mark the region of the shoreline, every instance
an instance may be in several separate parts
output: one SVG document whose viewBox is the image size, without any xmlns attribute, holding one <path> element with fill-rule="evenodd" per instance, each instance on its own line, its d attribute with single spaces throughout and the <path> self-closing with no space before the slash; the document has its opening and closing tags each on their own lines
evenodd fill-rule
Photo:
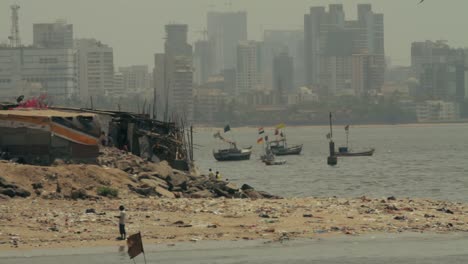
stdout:
<svg viewBox="0 0 468 264">
<path fill-rule="evenodd" d="M 387 124 L 381 123 L 383 124 L 350 124 L 350 126 L 355 127 L 371 127 L 375 128 L 382 127 L 391 127 L 395 126 L 402 127 L 426 127 L 433 126 L 454 125 L 458 125 L 462 126 L 464 125 L 468 125 L 468 120 L 457 122 L 438 122 L 430 123 L 432 122 L 416 123 L 405 123 Z M 286 124 L 286 129 L 287 127 L 296 128 L 304 128 L 308 127 L 319 128 L 329 128 L 329 125 L 325 124 L 295 125 Z M 218 127 L 211 125 L 205 125 L 195 124 L 194 127 L 199 130 L 205 130 L 209 131 L 214 130 L 222 130 L 223 125 Z M 258 129 L 259 126 L 248 125 L 234 126 L 234 125 L 230 128 L 241 129 Z M 332 125 L 337 126 L 337 127 L 346 125 L 348 124 L 342 123 L 337 123 Z M 276 125 L 267 125 L 259 127 L 274 128 Z"/>
<path fill-rule="evenodd" d="M 371 234 L 423 233 L 434 234 L 442 233 L 449 234 L 468 232 L 468 203 L 441 201 L 433 201 L 425 199 L 370 199 L 363 197 L 353 199 L 337 198 L 289 198 L 276 200 L 224 199 L 160 199 L 148 198 L 106 199 L 95 201 L 80 201 L 33 199 L 15 199 L 0 203 L 0 226 L 4 227 L 0 232 L 0 250 L 20 250 L 63 248 L 78 248 L 100 246 L 125 246 L 125 241 L 114 240 L 118 235 L 116 214 L 118 206 L 123 203 L 128 209 L 127 235 L 141 231 L 147 244 L 171 244 L 183 242 L 212 241 L 255 241 L 259 240 L 276 241 L 344 236 L 359 236 Z M 94 209 L 95 213 L 86 213 L 86 209 Z"/>
</svg>

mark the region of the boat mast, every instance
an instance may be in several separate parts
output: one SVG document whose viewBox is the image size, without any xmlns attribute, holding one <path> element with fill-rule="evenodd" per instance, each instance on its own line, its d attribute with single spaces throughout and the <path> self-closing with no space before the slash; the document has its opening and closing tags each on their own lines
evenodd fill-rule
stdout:
<svg viewBox="0 0 468 264">
<path fill-rule="evenodd" d="M 329 115 L 329 119 L 330 131 L 330 139 L 331 141 L 333 137 L 332 126 L 332 114 L 330 111 Z"/>
<path fill-rule="evenodd" d="M 345 128 L 346 132 L 346 146 L 348 149 L 348 144 L 349 130 L 349 125 L 346 130 Z"/>
</svg>

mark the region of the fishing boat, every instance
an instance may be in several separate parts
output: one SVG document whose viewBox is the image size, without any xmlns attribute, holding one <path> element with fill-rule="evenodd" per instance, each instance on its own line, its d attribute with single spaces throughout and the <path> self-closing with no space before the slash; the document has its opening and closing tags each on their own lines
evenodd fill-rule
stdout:
<svg viewBox="0 0 468 264">
<path fill-rule="evenodd" d="M 370 150 L 358 152 L 350 152 L 347 147 L 340 147 L 338 150 L 338 152 L 335 152 L 335 156 L 341 157 L 345 157 L 362 156 L 372 156 L 376 149 L 372 148 Z"/>
<path fill-rule="evenodd" d="M 252 146 L 245 148 L 238 148 L 236 142 L 228 139 L 222 136 L 220 132 L 219 131 L 213 135 L 215 136 L 213 137 L 221 139 L 224 142 L 229 144 L 230 146 L 229 148 L 223 149 L 213 150 L 213 154 L 214 158 L 218 161 L 234 161 L 249 160 L 252 152 Z"/>
<path fill-rule="evenodd" d="M 284 132 L 283 131 L 279 132 L 279 129 L 285 128 L 285 124 L 281 124 L 276 127 L 275 131 L 275 135 L 280 136 L 276 140 L 268 141 L 267 144 L 269 148 L 270 148 L 274 155 L 280 156 L 287 155 L 298 155 L 301 153 L 303 145 L 302 144 L 298 145 L 288 146 L 286 136 Z"/>
<path fill-rule="evenodd" d="M 371 156 L 374 154 L 375 150 L 374 148 L 367 150 L 355 152 L 351 151 L 348 146 L 349 138 L 349 125 L 346 125 L 344 129 L 345 129 L 346 135 L 346 146 L 344 147 L 340 147 L 338 148 L 338 152 L 335 152 L 335 156 L 340 157 L 347 157 L 366 156 Z"/>
<path fill-rule="evenodd" d="M 280 138 L 282 139 L 275 140 L 268 142 L 269 146 L 274 154 L 278 156 L 287 155 L 298 155 L 301 153 L 303 145 L 302 144 L 298 145 L 288 146 L 287 143 L 286 138 Z"/>
<path fill-rule="evenodd" d="M 267 146 L 265 150 L 267 150 L 266 151 L 265 155 L 262 155 L 261 160 L 267 165 L 282 165 L 286 164 L 286 160 L 276 160 L 276 156 L 275 155 L 269 147 Z"/>
</svg>

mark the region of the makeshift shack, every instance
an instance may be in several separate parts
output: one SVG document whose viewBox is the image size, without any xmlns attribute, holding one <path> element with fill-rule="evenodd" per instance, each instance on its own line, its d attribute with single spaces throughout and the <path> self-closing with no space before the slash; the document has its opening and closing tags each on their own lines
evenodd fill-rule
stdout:
<svg viewBox="0 0 468 264">
<path fill-rule="evenodd" d="M 96 115 L 92 113 L 84 113 L 60 111 L 47 109 L 15 109 L 11 110 L 0 110 L 0 150 L 3 156 L 34 164 L 49 164 L 58 158 L 65 160 L 71 160 L 75 162 L 94 162 L 99 154 L 98 139 L 100 135 L 100 126 L 96 119 Z"/>
</svg>

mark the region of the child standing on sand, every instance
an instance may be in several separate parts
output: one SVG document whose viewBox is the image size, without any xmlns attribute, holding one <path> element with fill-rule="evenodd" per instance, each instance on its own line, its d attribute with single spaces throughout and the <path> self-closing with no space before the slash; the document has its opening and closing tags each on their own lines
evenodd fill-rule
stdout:
<svg viewBox="0 0 468 264">
<path fill-rule="evenodd" d="M 120 214 L 119 216 L 116 216 L 116 218 L 119 218 L 119 224 L 120 240 L 125 240 L 126 238 L 125 224 L 126 220 L 126 214 L 125 209 L 123 205 L 119 206 Z"/>
</svg>

